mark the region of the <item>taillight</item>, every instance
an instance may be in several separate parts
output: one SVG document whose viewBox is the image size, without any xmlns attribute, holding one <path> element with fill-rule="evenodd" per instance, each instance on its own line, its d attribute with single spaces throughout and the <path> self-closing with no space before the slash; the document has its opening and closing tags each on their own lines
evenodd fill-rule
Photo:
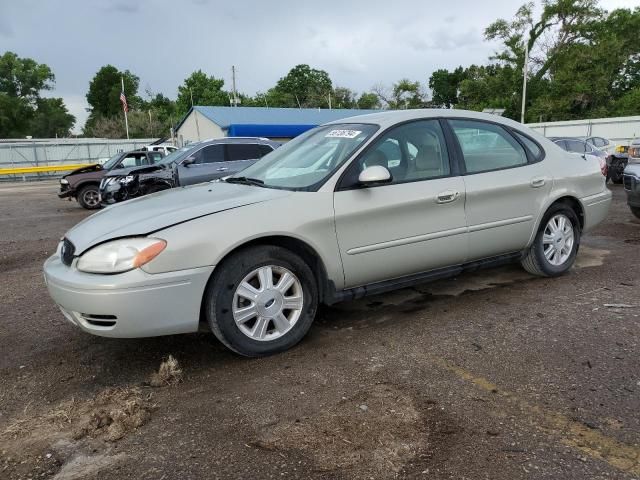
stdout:
<svg viewBox="0 0 640 480">
<path fill-rule="evenodd" d="M 607 163 L 605 159 L 601 157 L 598 157 L 600 163 L 600 167 L 602 175 L 606 177 L 607 175 L 608 168 Z"/>
</svg>

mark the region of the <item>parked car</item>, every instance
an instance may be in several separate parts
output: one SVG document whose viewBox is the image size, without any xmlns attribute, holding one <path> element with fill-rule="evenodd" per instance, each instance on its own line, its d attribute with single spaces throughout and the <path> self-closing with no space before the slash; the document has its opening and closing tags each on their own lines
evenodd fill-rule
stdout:
<svg viewBox="0 0 640 480">
<path fill-rule="evenodd" d="M 157 145 L 149 145 L 141 148 L 141 150 L 152 151 L 161 153 L 164 157 L 175 151 L 179 148 L 170 144 L 159 144 Z"/>
<path fill-rule="evenodd" d="M 60 187 L 59 198 L 75 198 L 81 206 L 87 209 L 95 209 L 100 208 L 99 193 L 99 186 L 102 179 L 108 172 L 117 170 L 117 171 L 138 166 L 145 166 L 152 165 L 159 162 L 163 157 L 162 153 L 145 151 L 120 152 L 109 159 L 102 165 L 98 164 L 88 165 L 75 170 L 63 176 L 60 180 Z"/>
<path fill-rule="evenodd" d="M 624 188 L 627 196 L 627 202 L 633 214 L 636 218 L 640 219 L 640 164 L 629 164 L 625 169 L 623 179 Z"/>
<path fill-rule="evenodd" d="M 599 150 L 603 151 L 609 154 L 613 153 L 616 145 L 606 138 L 593 136 L 583 138 L 584 142 L 585 141 L 595 148 Z"/>
<path fill-rule="evenodd" d="M 623 179 L 624 188 L 627 195 L 627 202 L 633 214 L 640 219 L 640 138 L 633 140 L 628 150 L 629 159 L 628 164 L 624 170 Z"/>
<path fill-rule="evenodd" d="M 102 205 L 108 205 L 179 186 L 185 186 L 208 181 L 233 174 L 247 167 L 279 146 L 281 144 L 262 138 L 240 138 L 236 137 L 205 141 L 191 144 L 170 154 L 160 162 L 151 166 L 113 171 L 105 176 L 100 185 L 100 194 Z"/>
<path fill-rule="evenodd" d="M 566 151 L 581 155 L 590 155 L 598 158 L 604 175 L 608 177 L 608 157 L 607 153 L 594 147 L 593 145 L 579 138 L 565 137 L 550 137 L 551 140 Z"/>
<path fill-rule="evenodd" d="M 582 235 L 606 218 L 612 197 L 596 157 L 571 155 L 519 122 L 476 112 L 437 109 L 389 111 L 349 118 L 312 129 L 235 175 L 221 181 L 162 192 L 114 206 L 87 219 L 67 232 L 56 253 L 45 262 L 44 271 L 49 293 L 70 322 L 87 332 L 108 337 L 137 337 L 196 332 L 202 319 L 225 346 L 242 355 L 259 356 L 284 351 L 302 339 L 313 321 L 320 303 L 335 303 L 506 262 L 517 262 L 534 275 L 553 277 L 565 273 L 574 263 Z"/>
</svg>

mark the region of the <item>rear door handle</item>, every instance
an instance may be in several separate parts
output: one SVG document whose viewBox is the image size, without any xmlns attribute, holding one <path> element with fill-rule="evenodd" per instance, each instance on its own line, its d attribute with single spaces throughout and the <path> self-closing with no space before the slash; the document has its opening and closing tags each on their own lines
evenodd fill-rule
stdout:
<svg viewBox="0 0 640 480">
<path fill-rule="evenodd" d="M 459 192 L 457 191 L 448 190 L 440 193 L 437 196 L 437 203 L 441 204 L 444 203 L 449 203 L 455 201 L 459 196 Z"/>
<path fill-rule="evenodd" d="M 538 178 L 533 178 L 530 183 L 531 187 L 534 188 L 538 188 L 544 186 L 546 182 L 545 178 L 541 177 L 536 177 Z"/>
</svg>

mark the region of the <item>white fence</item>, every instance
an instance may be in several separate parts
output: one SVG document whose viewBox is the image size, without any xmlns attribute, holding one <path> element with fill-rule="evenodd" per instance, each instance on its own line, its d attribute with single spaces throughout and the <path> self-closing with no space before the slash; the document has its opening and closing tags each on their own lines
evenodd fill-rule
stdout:
<svg viewBox="0 0 640 480">
<path fill-rule="evenodd" d="M 629 117 L 618 117 L 583 120 L 535 123 L 527 124 L 528 127 L 548 137 L 558 136 L 575 137 L 582 137 L 597 136 L 609 139 L 615 143 L 628 144 L 632 139 L 640 137 L 640 116 L 631 116 Z"/>
</svg>

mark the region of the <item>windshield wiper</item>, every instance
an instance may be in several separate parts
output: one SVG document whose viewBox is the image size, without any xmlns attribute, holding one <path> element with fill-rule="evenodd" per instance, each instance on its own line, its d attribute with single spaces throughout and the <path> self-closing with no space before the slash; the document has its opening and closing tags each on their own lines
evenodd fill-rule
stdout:
<svg viewBox="0 0 640 480">
<path fill-rule="evenodd" d="M 257 186 L 264 186 L 264 181 L 258 179 L 241 176 L 239 177 L 229 177 L 224 180 L 225 182 Z"/>
</svg>

